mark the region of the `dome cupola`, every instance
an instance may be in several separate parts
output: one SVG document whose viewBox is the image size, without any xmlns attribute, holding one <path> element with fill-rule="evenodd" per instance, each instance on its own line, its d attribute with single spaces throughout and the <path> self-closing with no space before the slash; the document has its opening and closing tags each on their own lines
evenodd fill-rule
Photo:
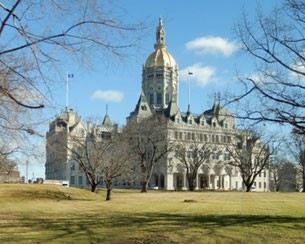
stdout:
<svg viewBox="0 0 305 244">
<path fill-rule="evenodd" d="M 162 67 L 160 66 L 166 67 L 170 67 L 175 68 L 176 66 L 176 62 L 173 56 L 167 51 L 166 50 L 167 46 L 165 42 L 165 30 L 162 21 L 162 17 L 160 17 L 159 22 L 159 26 L 157 27 L 156 34 L 156 42 L 154 46 L 155 50 L 147 59 L 145 64 L 145 68 L 158 67 Z"/>
<path fill-rule="evenodd" d="M 178 107 L 179 78 L 179 73 L 178 66 L 173 56 L 166 50 L 167 46 L 165 42 L 165 29 L 162 22 L 162 18 L 160 17 L 156 32 L 156 41 L 154 45 L 154 52 L 150 54 L 143 66 L 142 77 L 142 90 L 145 95 L 148 104 L 152 113 L 159 112 L 161 113 L 168 110 L 167 109 L 170 103 L 176 103 L 172 107 Z"/>
</svg>

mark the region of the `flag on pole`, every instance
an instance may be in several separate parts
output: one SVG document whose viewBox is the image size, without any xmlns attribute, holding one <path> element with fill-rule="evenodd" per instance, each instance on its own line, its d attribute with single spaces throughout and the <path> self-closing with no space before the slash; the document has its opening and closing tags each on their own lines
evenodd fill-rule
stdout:
<svg viewBox="0 0 305 244">
<path fill-rule="evenodd" d="M 73 78 L 75 76 L 72 74 L 68 74 L 68 78 Z"/>
<path fill-rule="evenodd" d="M 188 75 L 193 75 L 193 73 L 192 72 L 188 72 Z"/>
</svg>

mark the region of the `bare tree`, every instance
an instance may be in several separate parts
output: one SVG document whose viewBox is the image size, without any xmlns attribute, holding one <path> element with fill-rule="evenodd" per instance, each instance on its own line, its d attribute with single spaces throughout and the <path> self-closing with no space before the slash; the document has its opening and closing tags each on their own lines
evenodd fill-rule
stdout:
<svg viewBox="0 0 305 244">
<path fill-rule="evenodd" d="M 126 139 L 125 134 L 117 134 L 112 140 L 112 145 L 110 149 L 106 152 L 106 156 L 103 165 L 103 173 L 102 175 L 107 187 L 107 193 L 106 200 L 111 200 L 111 197 L 113 180 L 117 178 L 121 178 L 121 180 L 129 179 L 134 177 L 134 166 L 132 160 L 132 155 L 129 150 L 128 144 L 128 140 Z"/>
<path fill-rule="evenodd" d="M 106 200 L 111 200 L 112 187 L 112 183 L 115 178 L 126 176 L 131 172 L 132 167 L 129 158 L 128 148 L 126 144 L 128 142 L 123 137 L 123 135 L 115 133 L 108 134 L 107 138 L 102 139 L 101 134 L 97 133 L 94 131 L 90 131 L 86 133 L 85 137 L 69 136 L 71 143 L 68 143 L 68 149 L 71 155 L 71 160 L 76 161 L 85 174 L 87 179 L 91 186 L 91 192 L 97 192 L 97 187 L 103 180 L 106 184 L 107 190 Z"/>
<path fill-rule="evenodd" d="M 194 138 L 195 140 L 189 143 L 181 143 L 183 142 L 177 143 L 177 144 L 175 148 L 176 150 L 176 156 L 182 166 L 186 171 L 186 175 L 188 180 L 189 189 L 190 191 L 194 191 L 196 186 L 196 180 L 199 168 L 210 158 L 211 153 L 217 151 L 217 147 L 208 143 L 199 142 L 199 141 Z"/>
<path fill-rule="evenodd" d="M 280 191 L 281 187 L 283 184 L 287 174 L 290 174 L 286 171 L 282 170 L 288 162 L 286 160 L 282 159 L 274 159 L 276 160 L 271 160 L 270 171 L 270 188 L 272 188 L 272 190 L 277 192 Z"/>
<path fill-rule="evenodd" d="M 293 138 L 292 137 L 293 140 L 291 144 L 290 145 L 290 151 L 297 164 L 296 169 L 298 174 L 301 175 L 302 187 L 301 187 L 303 192 L 305 192 L 305 135 L 301 135 L 297 132 L 293 132 L 292 134 Z"/>
<path fill-rule="evenodd" d="M 17 167 L 16 161 L 10 158 L 10 154 L 14 152 L 1 151 L 0 154 L 0 172 L 4 172 L 9 174 L 11 172 L 15 170 L 16 170 L 16 165 Z"/>
<path fill-rule="evenodd" d="M 234 167 L 238 168 L 240 173 L 247 192 L 251 191 L 251 188 L 257 176 L 264 170 L 268 170 L 270 165 L 270 156 L 274 153 L 275 149 L 274 148 L 270 149 L 269 145 L 263 143 L 259 134 L 248 131 L 245 131 L 237 138 L 231 143 L 226 146 L 226 150 L 231 154 L 231 160 L 228 164 Z"/>
<path fill-rule="evenodd" d="M 147 192 L 148 185 L 155 167 L 164 156 L 174 148 L 172 140 L 168 137 L 167 130 L 167 119 L 163 116 L 157 114 L 151 117 L 140 120 L 142 121 L 130 120 L 124 131 L 129 134 L 130 144 L 129 142 L 131 153 L 134 155 L 135 161 L 138 165 L 140 169 L 141 184 L 142 186 L 141 192 Z"/>
<path fill-rule="evenodd" d="M 72 1 L 64 0 L 27 1 L 23 0 L 9 0 L 0 2 L 0 114 L 0 128 L 1 140 L 11 141 L 15 140 L 19 142 L 18 137 L 23 141 L 30 135 L 39 134 L 39 126 L 42 121 L 42 109 L 53 107 L 52 100 L 52 91 L 57 80 L 63 80 L 62 74 L 67 71 L 61 65 L 71 59 L 78 61 L 83 65 L 89 65 L 97 60 L 102 61 L 109 61 L 110 57 L 123 57 L 127 55 L 129 50 L 137 44 L 140 36 L 140 31 L 144 29 L 142 24 L 128 24 L 120 9 L 110 1 L 102 0 L 95 0 L 91 1 L 83 0 Z"/>
<path fill-rule="evenodd" d="M 111 140 L 104 140 L 102 141 L 93 134 L 87 133 L 84 137 L 73 136 L 69 136 L 70 142 L 67 147 L 68 151 L 71 156 L 71 160 L 75 161 L 80 167 L 86 176 L 88 181 L 91 186 L 91 192 L 97 192 L 97 186 L 102 182 L 103 178 L 102 179 L 103 171 L 103 164 L 106 153 L 111 147 Z"/>
<path fill-rule="evenodd" d="M 232 100 L 240 100 L 244 107 L 239 113 L 237 117 L 246 119 L 256 123 L 267 121 L 280 124 L 286 124 L 290 125 L 301 134 L 305 134 L 305 101 L 304 103 L 305 89 L 304 83 L 305 75 L 305 71 L 304 67 L 305 63 L 304 49 L 305 39 L 304 35 L 305 29 L 305 5 L 303 0 L 283 0 L 280 7 L 276 7 L 269 13 L 263 13 L 262 7 L 258 9 L 256 19 L 251 21 L 248 14 L 244 13 L 241 19 L 235 26 L 235 30 L 243 51 L 247 54 L 254 58 L 256 70 L 250 75 L 239 75 L 239 80 L 244 90 L 239 94 L 234 94 Z"/>
</svg>

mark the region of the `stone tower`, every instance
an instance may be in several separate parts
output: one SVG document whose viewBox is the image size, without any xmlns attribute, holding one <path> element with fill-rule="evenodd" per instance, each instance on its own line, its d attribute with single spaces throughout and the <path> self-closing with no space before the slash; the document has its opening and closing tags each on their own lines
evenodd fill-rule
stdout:
<svg viewBox="0 0 305 244">
<path fill-rule="evenodd" d="M 174 57 L 166 50 L 167 46 L 165 42 L 166 33 L 162 21 L 162 17 L 159 20 L 159 25 L 156 31 L 156 42 L 154 46 L 155 50 L 147 59 L 145 65 L 142 72 L 142 89 L 151 110 L 153 112 L 161 111 L 167 108 L 170 102 L 178 104 L 179 86 L 179 81 L 178 66 L 175 61 Z"/>
</svg>

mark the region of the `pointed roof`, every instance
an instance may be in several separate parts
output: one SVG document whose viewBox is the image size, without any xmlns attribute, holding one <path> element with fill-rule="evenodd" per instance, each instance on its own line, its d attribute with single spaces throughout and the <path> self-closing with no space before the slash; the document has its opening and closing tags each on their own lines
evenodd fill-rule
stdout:
<svg viewBox="0 0 305 244">
<path fill-rule="evenodd" d="M 188 116 L 192 114 L 191 111 L 190 104 L 188 105 L 187 116 Z"/>
<path fill-rule="evenodd" d="M 218 95 L 218 106 L 217 108 L 218 114 L 219 112 L 222 108 L 221 102 L 220 93 Z"/>
<path fill-rule="evenodd" d="M 102 124 L 105 125 L 112 126 L 112 123 L 108 114 L 108 105 L 106 105 L 106 115 L 105 116 Z"/>
<path fill-rule="evenodd" d="M 215 114 L 216 114 L 217 108 L 218 107 L 216 101 L 216 93 L 214 96 L 214 103 L 212 108 L 212 112 Z"/>
<path fill-rule="evenodd" d="M 171 117 L 175 115 L 179 112 L 179 107 L 178 109 L 177 103 L 172 100 L 171 100 L 166 110 L 166 112 L 167 116 Z"/>
<path fill-rule="evenodd" d="M 148 116 L 152 115 L 152 113 L 147 101 L 147 99 L 143 91 L 143 89 L 139 99 L 134 112 L 133 111 L 132 115 L 143 116 Z"/>
</svg>

